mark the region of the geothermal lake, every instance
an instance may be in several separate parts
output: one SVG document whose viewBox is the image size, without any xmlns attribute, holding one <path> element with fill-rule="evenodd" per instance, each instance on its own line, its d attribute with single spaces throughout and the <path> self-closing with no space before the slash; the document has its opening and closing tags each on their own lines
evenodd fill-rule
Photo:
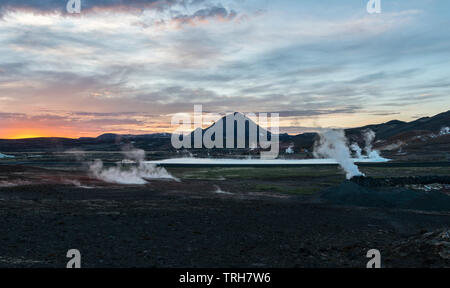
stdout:
<svg viewBox="0 0 450 288">
<path fill-rule="evenodd" d="M 283 165 L 335 165 L 339 163 L 334 159 L 275 159 L 271 160 L 257 159 L 225 159 L 203 158 L 192 158 L 175 158 L 153 161 L 146 161 L 146 163 L 154 164 L 162 166 L 193 166 L 197 165 L 218 166 L 256 166 L 261 165 L 268 166 L 272 165 L 276 166 Z M 387 162 L 390 160 L 380 157 L 378 158 L 352 158 L 351 161 L 355 163 L 382 163 Z"/>
</svg>

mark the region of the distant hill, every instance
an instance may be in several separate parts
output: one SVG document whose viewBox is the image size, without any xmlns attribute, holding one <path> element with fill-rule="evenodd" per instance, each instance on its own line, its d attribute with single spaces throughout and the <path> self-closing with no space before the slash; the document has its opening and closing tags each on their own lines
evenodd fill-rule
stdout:
<svg viewBox="0 0 450 288">
<path fill-rule="evenodd" d="M 234 139 L 233 143 L 233 147 L 238 147 L 238 138 L 243 140 L 243 148 L 255 148 L 261 139 L 266 139 L 270 141 L 271 137 L 271 133 L 258 125 L 253 121 L 247 117 L 243 114 L 235 111 L 232 115 L 230 113 L 229 117 L 234 117 L 234 119 L 230 119 L 230 121 L 233 120 L 233 137 Z M 206 134 L 212 141 L 216 140 L 218 136 L 215 130 L 221 130 L 222 137 L 222 147 L 227 147 L 227 140 L 229 135 L 227 135 L 227 117 L 229 116 L 224 116 L 210 126 L 204 129 L 198 129 L 194 131 L 187 136 L 191 138 L 191 144 L 194 148 L 194 141 L 195 133 L 201 133 L 202 137 Z M 252 138 L 256 139 L 255 143 L 251 143 L 250 139 L 251 133 L 255 133 Z M 239 126 L 238 128 L 239 124 L 244 126 L 243 133 Z M 217 126 L 223 127 L 221 129 Z"/>
<path fill-rule="evenodd" d="M 108 133 L 95 137 L 83 137 L 78 139 L 62 138 L 41 138 L 19 139 L 0 139 L 0 151 L 9 152 L 21 152 L 44 151 L 64 151 L 72 149 L 75 149 L 91 151 L 120 151 L 123 145 L 129 143 L 138 144 L 134 146 L 147 150 L 155 148 L 158 149 L 171 149 L 170 140 L 172 134 L 164 133 L 137 135 L 124 135 Z"/>
<path fill-rule="evenodd" d="M 450 151 L 450 135 L 445 135 L 441 133 L 442 128 L 450 127 L 450 110 L 431 117 L 425 117 L 409 122 L 394 120 L 385 123 L 369 125 L 361 127 L 346 129 L 345 133 L 351 142 L 363 143 L 362 132 L 368 128 L 376 132 L 375 147 L 381 149 L 389 151 L 407 149 L 418 151 Z M 94 138 L 85 137 L 77 139 L 59 138 L 41 138 L 10 140 L 0 139 L 0 152 L 56 151 L 65 151 L 71 149 L 76 149 L 90 151 L 120 151 L 124 144 L 131 143 L 136 147 L 150 151 L 164 151 L 164 153 L 176 153 L 171 144 L 171 133 L 162 133 L 138 135 L 124 135 L 107 133 Z M 305 133 L 297 135 L 279 134 L 281 150 L 293 145 L 296 152 L 303 151 L 310 151 L 318 137 L 317 133 Z M 245 149 L 251 148 L 249 138 L 251 131 L 256 131 L 257 139 L 267 132 L 269 141 L 272 135 L 243 114 L 236 112 L 232 115 L 246 123 L 243 135 L 245 139 Z M 212 132 L 219 125 L 223 125 L 222 132 L 224 148 L 226 144 L 226 130 L 227 124 L 224 117 L 205 129 L 198 130 L 201 135 Z M 237 143 L 237 122 L 234 122 L 234 147 Z M 189 136 L 193 144 L 194 131 Z M 210 138 L 215 139 L 215 134 Z"/>
<path fill-rule="evenodd" d="M 393 120 L 385 123 L 373 125 L 369 125 L 362 127 L 349 129 L 345 130 L 348 135 L 359 134 L 364 130 L 369 129 L 373 130 L 376 133 L 377 139 L 386 140 L 393 137 L 403 134 L 412 133 L 416 132 L 421 131 L 421 133 L 435 133 L 435 134 L 439 133 L 442 128 L 450 126 L 450 111 L 446 111 L 448 112 L 441 113 L 432 117 L 425 117 L 409 122 L 404 122 L 396 120 Z"/>
</svg>

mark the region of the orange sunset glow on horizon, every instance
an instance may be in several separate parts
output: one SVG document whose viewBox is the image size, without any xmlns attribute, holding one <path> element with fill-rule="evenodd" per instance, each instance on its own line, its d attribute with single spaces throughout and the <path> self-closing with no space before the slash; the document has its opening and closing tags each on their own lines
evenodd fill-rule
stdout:
<svg viewBox="0 0 450 288">
<path fill-rule="evenodd" d="M 0 130 L 0 139 L 20 139 L 49 137 L 77 139 L 81 137 L 97 137 L 106 133 L 140 135 L 144 134 L 165 133 L 170 133 L 179 128 L 178 125 L 171 125 L 171 121 L 167 117 L 155 118 L 150 117 L 148 118 L 137 116 L 129 116 L 124 119 L 105 118 L 91 119 L 88 117 L 80 117 L 75 120 L 64 118 L 64 122 L 60 118 L 54 119 L 47 115 L 25 120 L 16 121 L 12 119 L 3 122 L 4 126 Z M 407 114 L 402 117 L 389 115 L 375 116 L 361 113 L 357 115 L 351 114 L 337 114 L 332 116 L 328 115 L 324 117 L 304 117 L 300 118 L 294 117 L 280 117 L 279 124 L 279 129 L 280 133 L 286 133 L 291 135 L 295 135 L 306 132 L 315 132 L 321 128 L 338 128 L 342 129 L 374 124 L 384 123 L 394 119 L 405 121 L 411 121 L 415 118 Z M 207 121 L 207 112 L 204 116 L 203 128 L 207 128 L 214 123 Z M 190 132 L 194 130 L 192 126 L 182 132 Z M 251 119 L 258 124 L 258 118 Z M 35 122 L 31 119 L 37 119 Z"/>
<path fill-rule="evenodd" d="M 80 133 L 80 131 L 75 131 L 72 129 L 64 129 L 63 127 L 53 126 L 51 125 L 34 127 L 30 125 L 28 126 L 17 126 L 8 127 L 5 129 L 0 129 L 0 139 L 22 139 L 35 138 L 50 137 L 73 138 L 77 138 L 85 136 L 84 133 Z"/>
<path fill-rule="evenodd" d="M 32 130 L 24 129 L 20 129 L 18 130 L 14 130 L 10 131 L 0 132 L 0 139 L 26 139 L 31 138 L 52 137 L 74 138 L 78 138 L 73 135 L 74 134 L 62 133 L 61 131 L 57 132 L 52 131 L 48 130 L 38 130 L 30 129 Z"/>
</svg>

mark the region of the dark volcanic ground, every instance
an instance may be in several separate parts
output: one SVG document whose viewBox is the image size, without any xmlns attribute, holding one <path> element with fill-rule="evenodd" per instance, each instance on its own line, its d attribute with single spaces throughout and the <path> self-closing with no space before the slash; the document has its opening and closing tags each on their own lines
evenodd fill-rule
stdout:
<svg viewBox="0 0 450 288">
<path fill-rule="evenodd" d="M 90 188 L 82 188 L 67 184 L 43 183 L 37 184 L 32 181 L 25 185 L 0 188 L 0 267 L 65 267 L 68 260 L 65 256 L 69 249 L 79 249 L 82 255 L 82 267 L 365 267 L 368 260 L 365 256 L 369 249 L 379 249 L 383 267 L 450 267 L 449 211 L 426 211 L 390 209 L 381 207 L 369 208 L 339 205 L 324 201 L 321 195 L 336 186 L 342 190 L 342 180 L 330 185 L 336 173 L 318 178 L 304 177 L 274 179 L 260 191 L 248 188 L 260 185 L 260 180 L 249 177 L 245 179 L 231 177 L 224 180 L 182 178 L 181 182 L 155 180 L 144 186 L 129 186 L 106 184 L 89 178 L 78 172 L 68 172 L 1 166 L 0 175 L 32 175 L 43 180 L 45 172 L 57 180 L 71 176 Z M 274 192 L 267 188 L 276 183 L 293 186 L 310 186 L 315 181 L 319 187 L 326 181 L 330 186 L 317 193 L 290 193 Z M 234 194 L 215 193 L 218 183 L 221 188 Z"/>
</svg>

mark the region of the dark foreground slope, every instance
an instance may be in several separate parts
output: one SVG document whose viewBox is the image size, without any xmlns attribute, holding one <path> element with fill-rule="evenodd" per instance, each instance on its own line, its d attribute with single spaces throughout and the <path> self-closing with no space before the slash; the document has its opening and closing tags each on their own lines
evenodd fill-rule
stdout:
<svg viewBox="0 0 450 288">
<path fill-rule="evenodd" d="M 127 186 L 103 183 L 77 172 L 18 169 L 15 177 L 39 175 L 31 180 L 46 179 L 42 183 L 0 188 L 0 267 L 65 267 L 67 260 L 65 256 L 69 249 L 81 250 L 83 267 L 365 267 L 368 260 L 365 256 L 369 249 L 380 249 L 383 267 L 450 267 L 448 230 L 450 221 L 449 211 L 427 211 L 395 208 L 384 205 L 369 207 L 363 203 L 339 203 L 323 196 L 321 189 L 343 193 L 342 174 L 334 168 L 318 168 L 312 171 L 303 168 L 287 169 L 235 169 L 209 169 L 172 170 L 182 181 L 153 181 L 143 186 Z M 71 185 L 55 184 L 50 181 L 70 178 L 78 181 Z M 369 190 L 352 182 L 353 195 Z M 49 173 L 47 179 L 39 173 Z"/>
<path fill-rule="evenodd" d="M 440 250 L 433 251 L 438 247 L 421 245 L 418 250 L 410 251 L 410 246 L 401 244 L 412 237 L 421 237 L 425 232 L 441 229 L 448 220 L 449 216 L 377 209 L 348 208 L 275 199 L 236 199 L 224 196 L 203 197 L 151 192 L 152 196 L 145 200 L 132 200 L 129 195 L 139 195 L 144 191 L 137 189 L 125 189 L 115 195 L 116 200 L 96 199 L 103 198 L 101 191 L 90 191 L 91 199 L 78 200 L 48 199 L 20 199 L 1 201 L 0 226 L 3 232 L 0 241 L 0 267 L 64 267 L 67 260 L 65 256 L 67 250 L 74 248 L 79 249 L 83 256 L 82 261 L 83 267 L 364 267 L 366 262 L 365 253 L 372 248 L 379 249 L 383 256 L 383 265 L 387 267 L 438 267 L 449 266 L 449 260 L 439 256 Z M 43 195 L 49 192 L 47 188 L 41 187 Z"/>
</svg>

